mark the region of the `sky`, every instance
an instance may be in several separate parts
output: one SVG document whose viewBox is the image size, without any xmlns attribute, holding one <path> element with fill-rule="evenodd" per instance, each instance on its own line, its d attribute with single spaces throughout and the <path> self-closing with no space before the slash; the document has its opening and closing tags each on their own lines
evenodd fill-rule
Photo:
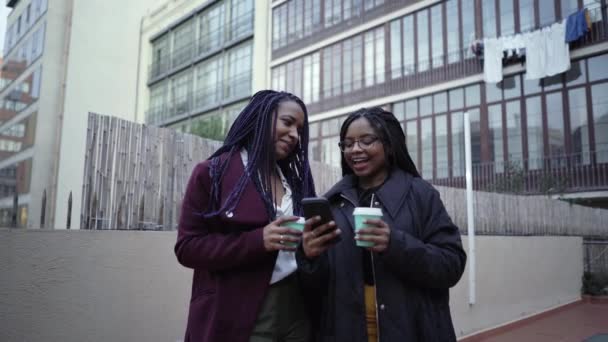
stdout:
<svg viewBox="0 0 608 342">
<path fill-rule="evenodd" d="M 11 9 L 5 6 L 4 7 L 5 1 L 0 2 L 0 55 L 2 55 L 3 51 L 5 34 L 6 28 L 6 23 L 7 17 L 11 10 Z"/>
</svg>

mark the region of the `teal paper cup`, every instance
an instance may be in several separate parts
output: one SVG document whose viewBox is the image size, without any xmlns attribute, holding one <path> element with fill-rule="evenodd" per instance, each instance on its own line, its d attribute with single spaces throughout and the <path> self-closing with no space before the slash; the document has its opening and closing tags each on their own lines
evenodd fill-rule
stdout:
<svg viewBox="0 0 608 342">
<path fill-rule="evenodd" d="M 285 222 L 281 225 L 284 227 L 288 227 L 291 228 L 296 229 L 303 232 L 304 228 L 305 218 L 301 217 L 296 221 Z M 285 242 L 285 245 L 288 246 L 293 247 L 297 247 L 297 243 L 291 242 Z"/>
<path fill-rule="evenodd" d="M 360 207 L 356 207 L 353 213 L 355 224 L 355 233 L 358 234 L 358 230 L 370 227 L 369 225 L 365 224 L 365 220 L 372 219 L 382 219 L 382 212 L 381 208 Z M 373 247 L 375 243 L 368 241 L 364 241 L 356 240 L 356 245 L 360 247 Z"/>
</svg>

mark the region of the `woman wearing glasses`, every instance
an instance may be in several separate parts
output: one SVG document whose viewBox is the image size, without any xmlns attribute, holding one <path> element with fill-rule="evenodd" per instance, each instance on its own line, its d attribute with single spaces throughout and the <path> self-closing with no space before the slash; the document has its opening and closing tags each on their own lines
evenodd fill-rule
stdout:
<svg viewBox="0 0 608 342">
<path fill-rule="evenodd" d="M 350 115 L 342 125 L 340 136 L 341 162 L 343 177 L 325 196 L 330 201 L 335 222 L 315 227 L 315 219 L 307 220 L 302 246 L 295 254 L 307 291 L 316 293 L 321 302 L 321 321 L 317 336 L 320 341 L 456 341 L 449 308 L 449 289 L 458 282 L 464 270 L 466 259 L 458 228 L 451 221 L 435 189 L 421 178 L 407 150 L 403 130 L 394 115 L 380 108 L 360 109 Z M 382 219 L 366 220 L 369 227 L 354 233 L 353 211 L 355 207 L 376 207 L 382 210 Z M 335 245 L 327 244 L 339 232 L 343 240 Z M 374 243 L 372 247 L 357 247 L 356 240 Z"/>
</svg>

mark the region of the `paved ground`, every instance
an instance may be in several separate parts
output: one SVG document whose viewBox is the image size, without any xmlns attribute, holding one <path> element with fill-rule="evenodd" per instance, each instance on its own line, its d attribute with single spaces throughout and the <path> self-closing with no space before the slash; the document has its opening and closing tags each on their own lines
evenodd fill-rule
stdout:
<svg viewBox="0 0 608 342">
<path fill-rule="evenodd" d="M 522 322 L 479 336 L 475 336 L 465 339 L 466 342 L 510 342 L 514 341 L 521 342 L 608 342 L 608 300 L 600 301 L 583 301 L 541 315 L 537 317 L 532 317 Z"/>
</svg>

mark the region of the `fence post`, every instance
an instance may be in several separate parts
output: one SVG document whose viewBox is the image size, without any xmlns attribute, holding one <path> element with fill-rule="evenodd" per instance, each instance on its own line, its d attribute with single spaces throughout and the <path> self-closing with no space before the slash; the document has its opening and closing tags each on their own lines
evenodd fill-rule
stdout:
<svg viewBox="0 0 608 342">
<path fill-rule="evenodd" d="M 18 195 L 19 194 L 15 193 L 13 199 L 13 210 L 12 214 L 11 227 L 16 228 L 17 228 L 17 224 L 18 208 Z"/>
<path fill-rule="evenodd" d="M 66 228 L 69 230 L 71 227 L 71 220 L 72 202 L 72 194 L 71 190 L 69 195 L 68 202 L 67 219 Z"/>
<path fill-rule="evenodd" d="M 41 207 L 40 226 L 40 228 L 44 228 L 45 226 L 45 219 L 46 201 L 46 188 L 43 192 Z"/>
</svg>

